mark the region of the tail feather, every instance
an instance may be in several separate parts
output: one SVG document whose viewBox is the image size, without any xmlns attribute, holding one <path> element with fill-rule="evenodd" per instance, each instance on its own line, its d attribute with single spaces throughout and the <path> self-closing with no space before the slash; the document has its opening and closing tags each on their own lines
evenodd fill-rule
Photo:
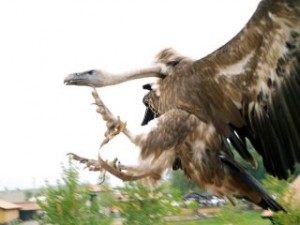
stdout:
<svg viewBox="0 0 300 225">
<path fill-rule="evenodd" d="M 272 197 L 268 196 L 266 198 L 262 198 L 261 202 L 258 203 L 259 206 L 264 209 L 269 209 L 275 212 L 279 211 L 283 211 L 286 212 L 286 210 L 277 202 Z"/>
<path fill-rule="evenodd" d="M 271 196 L 270 196 L 260 183 L 251 175 L 236 163 L 236 162 L 229 158 L 225 156 L 221 155 L 222 156 L 219 156 L 222 162 L 226 165 L 227 165 L 230 170 L 234 175 L 236 177 L 249 187 L 250 189 L 255 191 L 260 197 L 260 201 L 258 202 L 254 202 L 253 200 L 246 196 L 241 196 L 252 202 L 258 205 L 264 209 L 269 209 L 275 212 L 279 211 L 283 211 L 286 212 L 286 210 Z"/>
</svg>

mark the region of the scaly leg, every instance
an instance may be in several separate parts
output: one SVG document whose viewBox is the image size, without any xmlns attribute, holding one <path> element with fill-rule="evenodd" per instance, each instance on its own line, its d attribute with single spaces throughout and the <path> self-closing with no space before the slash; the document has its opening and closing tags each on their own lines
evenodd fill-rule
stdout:
<svg viewBox="0 0 300 225">
<path fill-rule="evenodd" d="M 87 168 L 91 171 L 98 171 L 103 172 L 104 170 L 104 169 L 101 165 L 99 161 L 94 159 L 90 159 L 83 157 L 80 156 L 74 153 L 69 153 L 66 155 L 69 155 L 72 159 L 80 162 L 81 163 L 86 165 L 85 169 L 86 168 Z M 117 168 L 117 165 L 118 159 L 116 158 L 112 161 L 107 161 L 108 165 L 113 166 L 111 167 Z"/>
<path fill-rule="evenodd" d="M 126 127 L 126 123 L 122 122 L 119 117 L 114 116 L 107 107 L 106 107 L 95 89 L 91 92 L 95 100 L 95 104 L 98 106 L 97 111 L 102 117 L 104 121 L 106 121 L 107 130 L 105 134 L 105 138 L 100 147 L 100 148 L 105 144 L 106 144 L 115 136 L 122 132 L 134 143 L 134 137 L 131 133 Z M 152 173 L 147 172 L 135 167 L 122 165 L 116 166 L 117 165 L 112 166 L 108 164 L 105 160 L 102 159 L 99 152 L 98 158 L 100 166 L 112 174 L 124 181 L 131 181 L 140 179 L 144 178 L 148 176 L 154 177 L 158 177 L 159 175 L 155 173 L 151 172 Z M 123 171 L 120 170 L 125 170 Z"/>
<path fill-rule="evenodd" d="M 124 131 L 125 127 L 126 127 L 126 123 L 122 122 L 119 117 L 114 116 L 110 111 L 104 104 L 102 100 L 100 98 L 95 88 L 92 92 L 92 94 L 95 100 L 95 104 L 98 106 L 97 111 L 102 117 L 103 120 L 106 121 L 107 130 L 105 133 L 105 137 L 106 137 L 101 144 L 100 148 L 105 144 L 106 144 L 115 136 Z"/>
<path fill-rule="evenodd" d="M 106 171 L 101 165 L 99 161 L 94 159 L 90 159 L 83 157 L 76 155 L 78 154 L 71 153 L 66 154 L 69 155 L 72 159 L 80 162 L 81 163 L 85 164 L 87 166 L 84 168 L 88 168 L 91 171 L 99 171 L 101 175 L 100 176 L 100 184 L 102 184 L 105 180 L 106 175 Z M 113 161 L 109 161 L 105 162 L 111 167 L 120 170 L 120 169 L 116 167 L 119 165 L 118 160 L 116 157 Z"/>
<path fill-rule="evenodd" d="M 94 104 L 98 106 L 98 107 L 96 111 L 101 115 L 103 120 L 106 122 L 107 130 L 105 133 L 105 138 L 101 144 L 100 148 L 105 144 L 106 144 L 114 137 L 122 132 L 126 135 L 133 144 L 137 145 L 139 144 L 139 140 L 137 139 L 138 135 L 127 128 L 125 122 L 121 121 L 119 116 L 116 116 L 111 113 L 109 109 L 105 106 L 103 102 L 99 96 L 95 88 L 94 88 L 92 92 L 95 102 Z M 150 127 L 149 124 L 148 127 Z"/>
<path fill-rule="evenodd" d="M 135 172 L 134 168 L 132 167 L 121 165 L 118 167 L 117 161 L 119 160 L 116 159 L 110 162 L 106 161 L 101 158 L 100 153 L 98 155 L 98 160 L 84 158 L 73 153 L 69 153 L 69 155 L 75 160 L 85 164 L 87 168 L 92 171 L 101 171 L 99 172 L 104 173 L 107 171 L 117 177 L 124 181 L 132 181 L 144 178 L 148 176 L 154 174 L 147 173 L 143 173 L 139 172 L 138 175 L 133 175 L 133 172 Z M 120 121 L 119 117 L 114 116 L 104 104 L 100 98 L 98 94 L 94 88 L 92 94 L 95 100 L 95 104 L 98 106 L 97 111 L 102 117 L 106 124 L 108 129 L 105 134 L 105 138 L 102 143 L 100 148 L 105 144 L 106 144 L 115 136 L 124 131 L 126 125 L 124 122 Z M 120 171 L 122 168 L 129 171 L 125 172 Z"/>
</svg>

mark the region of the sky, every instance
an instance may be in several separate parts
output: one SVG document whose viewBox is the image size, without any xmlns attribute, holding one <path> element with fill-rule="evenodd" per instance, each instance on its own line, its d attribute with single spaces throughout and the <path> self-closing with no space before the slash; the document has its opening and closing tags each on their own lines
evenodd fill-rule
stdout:
<svg viewBox="0 0 300 225">
<path fill-rule="evenodd" d="M 92 0 L 9 0 L 0 2 L 0 74 L 1 81 L 0 98 L 0 190 L 36 188 L 44 185 L 46 180 L 53 184 L 61 175 L 61 165 L 67 162 L 67 153 L 72 152 L 91 158 L 96 158 L 105 130 L 105 125 L 92 104 L 91 89 L 87 87 L 65 86 L 62 81 L 67 74 L 92 69 L 101 69 L 115 73 L 124 72 L 151 65 L 156 54 L 164 48 L 171 47 L 182 54 L 197 59 L 203 57 L 227 42 L 243 27 L 258 6 L 258 0 L 245 1 L 237 0 Z M 140 87 L 152 79 L 132 81 L 115 86 L 106 87 L 98 90 L 101 97 L 110 110 L 130 126 L 137 126 L 141 123 L 145 109 L 141 99 L 147 93 Z M 138 151 L 123 135 L 119 135 L 101 150 L 105 159 L 112 159 L 117 156 L 122 163 L 135 163 Z M 80 178 L 82 182 L 97 183 L 98 174 L 86 171 L 80 166 Z M 111 178 L 111 184 L 121 184 L 119 180 Z"/>
</svg>

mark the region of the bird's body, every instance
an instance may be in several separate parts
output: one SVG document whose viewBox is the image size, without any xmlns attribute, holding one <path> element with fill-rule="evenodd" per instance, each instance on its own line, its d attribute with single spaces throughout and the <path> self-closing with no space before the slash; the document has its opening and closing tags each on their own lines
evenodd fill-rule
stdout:
<svg viewBox="0 0 300 225">
<path fill-rule="evenodd" d="M 127 129 L 123 132 L 141 149 L 140 163 L 137 167 L 136 174 L 146 169 L 149 174 L 162 174 L 166 169 L 171 168 L 175 160 L 179 158 L 185 174 L 199 185 L 215 193 L 223 195 L 231 195 L 248 199 L 264 208 L 269 208 L 276 211 L 284 209 L 266 193 L 260 184 L 243 169 L 235 160 L 227 142 L 229 140 L 240 155 L 255 168 L 255 161 L 247 149 L 246 138 L 250 141 L 258 153 L 262 156 L 264 165 L 268 173 L 285 180 L 300 160 L 300 21 L 300 0 L 262 0 L 253 16 L 242 30 L 228 43 L 202 59 L 194 60 L 183 56 L 170 49 L 163 50 L 157 56 L 155 66 L 149 68 L 115 76 L 96 70 L 69 75 L 64 81 L 68 84 L 101 87 L 144 77 L 158 77 L 158 82 L 150 92 L 152 96 L 146 101 L 158 117 L 148 125 L 145 132 L 135 134 Z"/>
<path fill-rule="evenodd" d="M 140 166 L 142 168 L 152 169 L 152 158 L 153 154 L 157 155 L 162 158 L 160 161 L 168 162 L 168 169 L 172 163 L 176 163 L 175 157 L 180 159 L 180 167 L 188 177 L 196 183 L 199 187 L 203 188 L 212 193 L 224 196 L 232 195 L 239 198 L 245 198 L 259 205 L 264 208 L 270 207 L 274 210 L 282 209 L 264 190 L 261 185 L 236 162 L 233 155 L 230 147 L 227 142 L 226 138 L 218 133 L 212 122 L 204 122 L 200 120 L 194 115 L 182 110 L 174 109 L 162 114 L 158 121 L 157 127 L 155 127 L 155 132 L 149 132 L 146 139 L 152 142 L 138 144 L 142 146 Z M 153 95 L 153 91 L 150 91 L 151 95 L 147 94 L 148 98 L 152 96 L 152 101 L 157 105 L 161 97 Z M 153 170 L 160 175 L 163 171 L 155 171 L 157 165 L 153 165 Z M 173 147 L 168 147 L 168 140 L 170 140 Z M 166 151 L 173 154 L 165 155 L 161 154 Z M 164 124 L 168 124 L 168 128 L 164 128 Z M 172 142 L 177 139 L 178 143 Z M 163 126 L 158 126 L 160 122 Z M 163 143 L 167 146 L 162 147 Z"/>
</svg>

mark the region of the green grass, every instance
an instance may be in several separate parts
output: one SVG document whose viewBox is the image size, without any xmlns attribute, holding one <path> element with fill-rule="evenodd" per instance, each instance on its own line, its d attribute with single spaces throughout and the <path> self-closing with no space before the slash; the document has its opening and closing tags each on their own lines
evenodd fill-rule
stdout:
<svg viewBox="0 0 300 225">
<path fill-rule="evenodd" d="M 243 213 L 236 215 L 240 219 L 238 223 L 234 223 L 233 225 L 270 225 L 270 221 L 265 219 L 262 219 L 260 213 L 252 212 L 246 212 L 244 213 Z M 231 222 L 229 221 L 222 221 L 222 220 L 218 218 L 214 218 L 206 221 L 202 221 L 197 223 L 197 224 L 214 225 L 223 225 L 228 224 Z"/>
<path fill-rule="evenodd" d="M 189 222 L 183 222 L 183 221 L 172 223 L 168 223 L 168 225 L 230 225 L 269 225 L 271 224 L 269 220 L 261 218 L 260 212 L 244 212 L 242 213 L 238 213 L 234 216 L 230 215 L 232 216 L 232 221 L 228 218 L 227 217 L 224 221 L 224 218 L 218 218 L 218 217 L 210 219 L 205 220 L 201 220 Z M 237 222 L 232 222 L 233 221 L 239 221 Z"/>
</svg>

